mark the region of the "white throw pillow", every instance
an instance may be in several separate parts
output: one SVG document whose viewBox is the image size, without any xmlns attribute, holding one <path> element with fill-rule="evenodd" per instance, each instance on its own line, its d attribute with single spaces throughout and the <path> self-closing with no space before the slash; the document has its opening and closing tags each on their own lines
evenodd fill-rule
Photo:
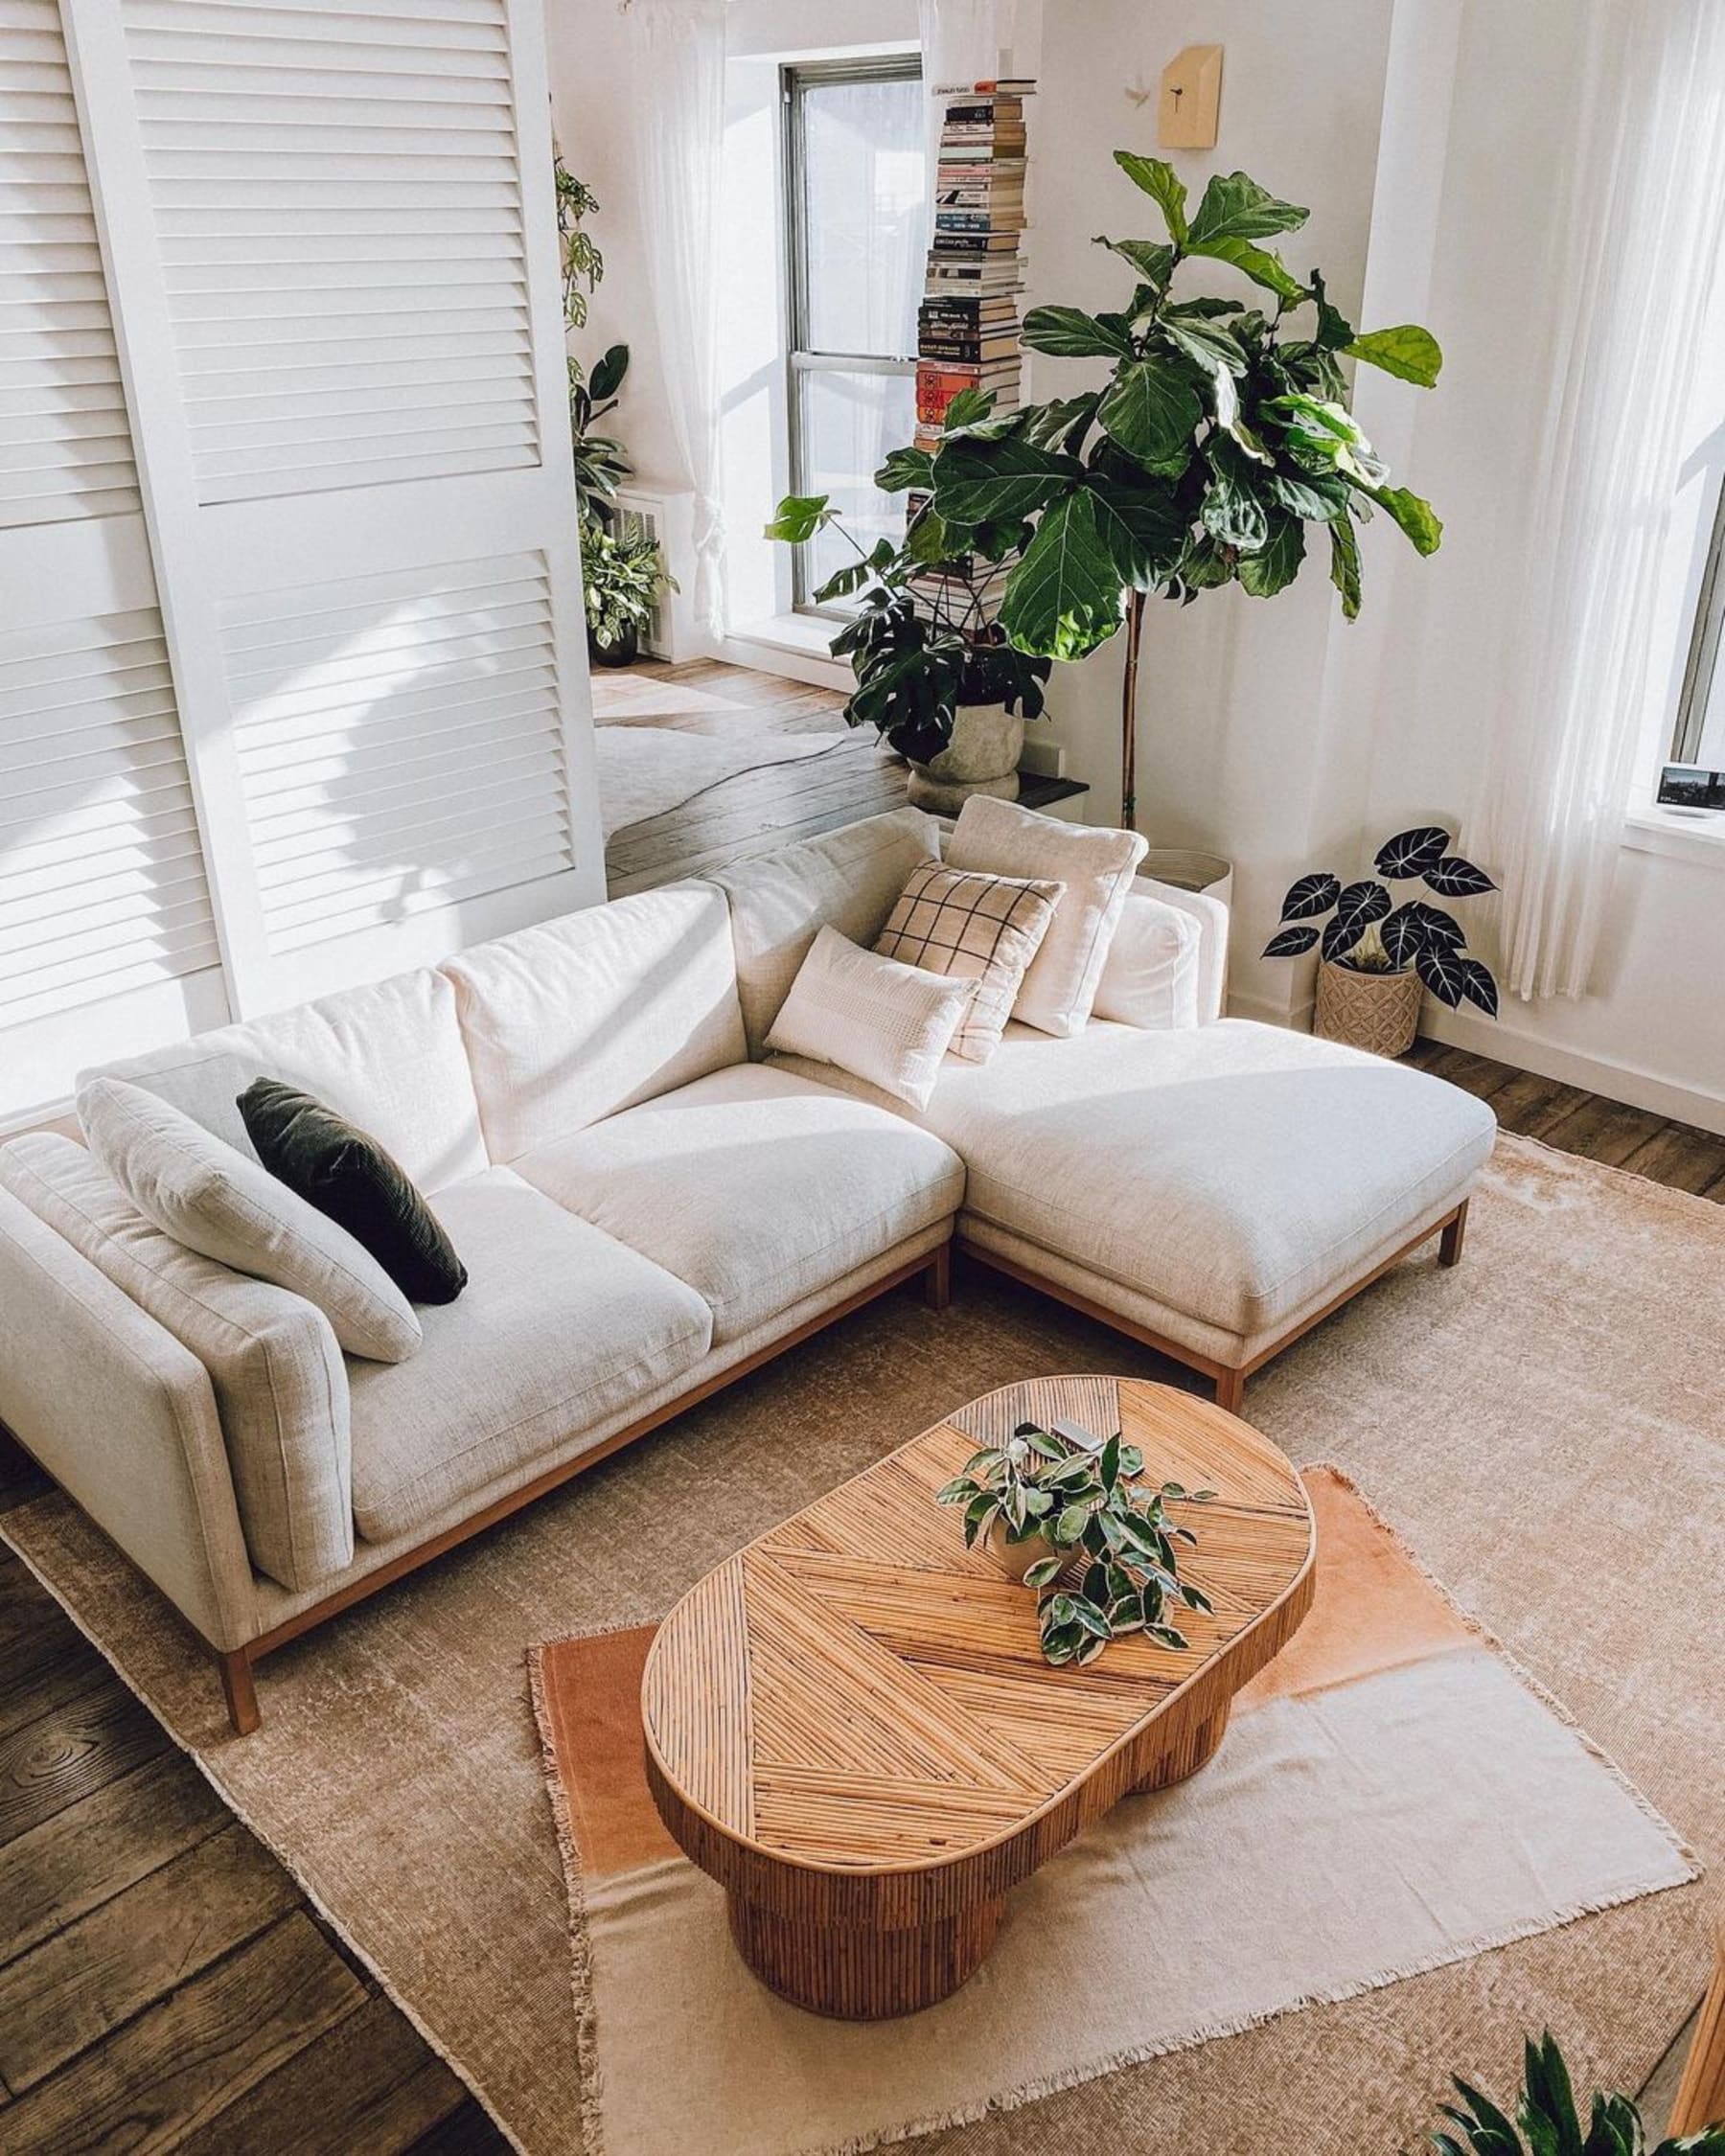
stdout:
<svg viewBox="0 0 1725 2156">
<path fill-rule="evenodd" d="M 77 1097 L 80 1119 L 91 1151 L 150 1224 L 182 1245 L 234 1270 L 296 1293 L 324 1312 L 341 1346 L 355 1355 L 384 1363 L 403 1362 L 422 1344 L 422 1330 L 412 1308 L 382 1269 L 351 1235 L 264 1169 L 169 1103 L 126 1081 L 100 1077 L 88 1083 Z"/>
<path fill-rule="evenodd" d="M 802 1056 L 841 1068 L 917 1109 L 928 1105 L 944 1056 L 971 1002 L 976 984 L 972 979 L 947 978 L 859 948 L 829 926 L 820 927 L 765 1041 L 768 1051 Z"/>
<path fill-rule="evenodd" d="M 952 1042 L 951 1053 L 967 1062 L 984 1063 L 995 1053 L 1025 974 L 1052 921 L 1065 885 L 954 869 L 931 860 L 913 870 L 873 947 L 877 952 L 926 971 L 975 982 L 975 997 Z"/>
<path fill-rule="evenodd" d="M 1068 824 L 992 796 L 973 795 L 965 803 L 944 853 L 948 866 L 1062 883 L 1066 887 L 1052 921 L 1026 973 L 1011 1013 L 1014 1019 L 1058 1038 L 1080 1033 L 1092 1013 L 1112 938 L 1147 840 L 1137 833 Z"/>
</svg>

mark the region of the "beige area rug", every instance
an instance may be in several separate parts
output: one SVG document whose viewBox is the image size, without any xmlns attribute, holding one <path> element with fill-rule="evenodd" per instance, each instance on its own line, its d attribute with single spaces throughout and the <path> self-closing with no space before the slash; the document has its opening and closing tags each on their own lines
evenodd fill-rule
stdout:
<svg viewBox="0 0 1725 2156">
<path fill-rule="evenodd" d="M 228 1737 L 210 1666 L 67 1502 L 52 1496 L 6 1517 L 6 1536 L 55 1590 L 528 2150 L 573 2147 L 581 2107 L 564 1882 L 528 1692 L 527 1644 L 655 1618 L 717 1559 L 973 1396 L 1012 1380 L 1065 1370 L 1167 1376 L 1157 1357 L 1036 1296 L 965 1269 L 948 1313 L 895 1296 L 844 1321 L 521 1516 L 267 1661 L 259 1672 L 264 1729 L 246 1740 Z M 1248 1413 L 1296 1459 L 1333 1458 L 1359 1481 L 1432 1571 L 1617 1761 L 1706 1864 L 1725 1857 L 1725 1430 L 1717 1350 L 1725 1332 L 1725 1210 L 1519 1141 L 1505 1139 L 1475 1206 L 1464 1264 L 1445 1273 L 1427 1255 L 1395 1270 L 1249 1388 Z M 1690 1885 L 1373 1991 L 1156 2059 L 913 2145 L 930 2156 L 997 2156 L 1036 2145 L 1081 2156 L 1154 2146 L 1160 2156 L 1385 2156 L 1416 2141 L 1455 2067 L 1488 2086 L 1513 2086 L 1522 2031 L 1552 2026 L 1588 2079 L 1639 2086 L 1702 1990 L 1711 1960 L 1705 1890 Z"/>
<path fill-rule="evenodd" d="M 776 734 L 754 728 L 713 735 L 681 730 L 675 725 L 601 724 L 594 731 L 604 835 L 609 838 L 618 831 L 662 814 L 726 780 L 762 768 L 826 755 L 855 738 L 850 732 Z"/>
<path fill-rule="evenodd" d="M 643 1769 L 639 1700 L 652 1626 L 548 1643 L 534 1656 L 536 1704 L 549 1756 L 569 1885 L 587 2142 L 608 2156 L 678 2156 L 699 2118 L 703 2156 L 802 2156 L 813 2150 L 851 2152 L 1011 2107 L 1121 2067 L 1240 2030 L 1301 2005 L 1344 1999 L 1693 1878 L 1694 1866 L 1637 1796 L 1462 1617 L 1337 1470 L 1307 1468 L 1321 1551 L 1317 1602 L 1292 1645 L 1238 1695 L 1220 1755 L 1183 1786 L 1127 1800 L 1014 1892 L 990 1957 L 954 1998 L 906 2020 L 858 2026 L 811 2016 L 776 1998 L 746 1969 L 729 1937 L 724 1892 L 680 1852 L 658 1819 Z M 1208 1587 L 1202 1517 L 1183 1572 Z M 1025 1651 L 1035 1653 L 1034 1596 L 1025 1594 Z"/>
</svg>

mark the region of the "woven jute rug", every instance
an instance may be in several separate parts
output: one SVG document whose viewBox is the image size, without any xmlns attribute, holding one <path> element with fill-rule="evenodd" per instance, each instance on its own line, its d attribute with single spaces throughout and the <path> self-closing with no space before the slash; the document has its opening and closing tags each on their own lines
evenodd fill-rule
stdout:
<svg viewBox="0 0 1725 2156">
<path fill-rule="evenodd" d="M 547 1643 L 532 1659 L 569 1889 L 586 2140 L 606 2156 L 677 2156 L 700 2118 L 704 2156 L 842 2156 L 995 2111 L 1320 2001 L 1337 2001 L 1694 1878 L 1686 1851 L 1619 1775 L 1464 1619 L 1345 1477 L 1322 1465 L 1305 1469 L 1321 1550 L 1316 1604 L 1295 1641 L 1238 1695 L 1219 1756 L 1180 1787 L 1123 1801 L 1011 1894 L 998 1942 L 962 1990 L 908 2020 L 857 2026 L 807 2014 L 776 1998 L 746 1969 L 730 1938 L 723 1892 L 686 1858 L 659 1822 L 642 1762 L 639 1700 L 652 1626 Z M 1182 1571 L 1205 1580 L 1203 1514 Z M 1034 1652 L 1034 1597 L 1024 1620 Z"/>
<path fill-rule="evenodd" d="M 52 1496 L 7 1517 L 5 1532 L 526 2150 L 580 2147 L 582 2096 L 564 1887 L 524 1654 L 531 1643 L 654 1621 L 718 1559 L 962 1403 L 998 1385 L 1062 1370 L 1167 1377 L 1157 1358 L 1036 1296 L 969 1273 L 946 1314 L 896 1296 L 859 1314 L 522 1515 L 263 1664 L 261 1732 L 229 1738 L 208 1663 L 67 1502 Z M 1725 1211 L 1628 1177 L 1505 1139 L 1475 1205 L 1464 1264 L 1444 1273 L 1427 1256 L 1395 1270 L 1248 1388 L 1248 1414 L 1295 1459 L 1338 1461 L 1453 1595 L 1615 1761 L 1706 1865 L 1724 1855 L 1725 1578 Z M 1487 2085 L 1512 2085 L 1523 2030 L 1552 2026 L 1587 2079 L 1638 2086 L 1702 1989 L 1711 1958 L 1704 1890 L 1691 1884 L 1650 1895 L 1446 1966 L 1119 2071 L 910 2145 L 971 2156 L 1044 2145 L 1074 2156 L 1153 2145 L 1165 2156 L 1233 2156 L 1286 2146 L 1318 2156 L 1388 2156 L 1420 2136 L 1454 2067 Z"/>
</svg>

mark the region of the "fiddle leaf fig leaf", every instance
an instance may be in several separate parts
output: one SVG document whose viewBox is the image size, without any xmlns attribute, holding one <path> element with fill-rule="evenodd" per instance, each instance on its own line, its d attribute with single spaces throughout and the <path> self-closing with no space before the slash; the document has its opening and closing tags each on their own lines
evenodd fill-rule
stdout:
<svg viewBox="0 0 1725 2156">
<path fill-rule="evenodd" d="M 874 483 L 882 492 L 894 493 L 914 489 L 926 490 L 932 486 L 933 456 L 927 448 L 902 447 L 891 451 L 875 474 Z"/>
<path fill-rule="evenodd" d="M 1134 183 L 1157 201 L 1162 213 L 1169 236 L 1176 247 L 1184 247 L 1188 238 L 1186 212 L 1187 191 L 1168 162 L 1116 149 L 1115 162 Z"/>
<path fill-rule="evenodd" d="M 1361 603 L 1361 576 L 1358 544 L 1351 521 L 1345 516 L 1330 521 L 1327 526 L 1331 547 L 1331 581 L 1342 594 L 1344 617 L 1349 620 L 1357 618 Z"/>
<path fill-rule="evenodd" d="M 1318 325 L 1315 343 L 1322 351 L 1331 352 L 1346 348 L 1354 341 L 1355 333 L 1352 324 L 1328 302 L 1323 277 L 1319 271 L 1312 271 L 1310 288 L 1317 308 Z"/>
<path fill-rule="evenodd" d="M 1111 489 L 1096 489 L 1093 493 L 1099 536 L 1109 550 L 1119 584 L 1134 589 L 1148 590 L 1170 572 L 1184 543 L 1186 524 L 1172 493 L 1148 490 L 1131 493 Z"/>
<path fill-rule="evenodd" d="M 1131 264 L 1148 284 L 1160 289 L 1165 287 L 1175 266 L 1176 257 L 1173 247 L 1163 243 L 1136 240 L 1117 241 L 1103 235 L 1096 235 L 1094 243 L 1107 247 Z"/>
<path fill-rule="evenodd" d="M 999 619 L 1010 641 L 1023 652 L 1062 659 L 1079 659 L 1110 638 L 1120 626 L 1121 579 L 1103 527 L 1097 494 L 1087 488 L 1061 495 L 1045 513 L 1025 552 L 1008 580 Z"/>
<path fill-rule="evenodd" d="M 1211 176 L 1190 223 L 1187 240 L 1191 251 L 1204 252 L 1209 243 L 1219 240 L 1251 240 L 1299 228 L 1307 220 L 1308 210 L 1276 198 L 1242 171 Z"/>
<path fill-rule="evenodd" d="M 1190 252 L 1227 263 L 1274 294 L 1286 306 L 1296 305 L 1307 296 L 1306 288 L 1288 270 L 1278 256 L 1243 238 L 1226 237 L 1207 241 L 1202 247 L 1193 241 Z"/>
<path fill-rule="evenodd" d="M 1152 467 L 1184 451 L 1202 417 L 1201 401 L 1185 371 L 1167 357 L 1150 356 L 1120 366 L 1097 407 L 1097 418 L 1108 435 L 1139 463 Z"/>
<path fill-rule="evenodd" d="M 1363 489 L 1374 502 L 1383 507 L 1411 540 L 1419 554 L 1429 556 L 1437 551 L 1441 541 L 1443 525 L 1429 503 L 1405 489 L 1372 485 Z"/>
<path fill-rule="evenodd" d="M 1020 341 L 1030 350 L 1062 356 L 1131 357 L 1134 349 L 1129 329 L 1121 316 L 1094 316 L 1073 307 L 1044 306 L 1031 309 L 1024 319 Z"/>
<path fill-rule="evenodd" d="M 1397 378 L 1426 388 L 1436 386 L 1442 365 L 1442 351 L 1429 331 L 1415 325 L 1402 325 L 1357 335 L 1341 347 L 1344 356 L 1363 360 Z"/>
<path fill-rule="evenodd" d="M 1237 573 L 1239 585 L 1251 596 L 1268 599 L 1295 581 L 1305 554 L 1304 527 L 1297 516 L 1283 513 L 1270 515 L 1268 538 L 1256 553 L 1242 557 Z"/>
<path fill-rule="evenodd" d="M 933 508 L 943 520 L 965 526 L 1029 517 L 1085 476 L 1084 467 L 1073 459 L 1037 447 L 1017 435 L 1000 441 L 981 442 L 967 438 L 944 444 L 932 464 Z"/>
<path fill-rule="evenodd" d="M 1350 489 L 1344 480 L 1314 473 L 1297 475 L 1276 470 L 1261 482 L 1270 498 L 1295 516 L 1313 521 L 1331 521 L 1346 513 Z"/>
</svg>

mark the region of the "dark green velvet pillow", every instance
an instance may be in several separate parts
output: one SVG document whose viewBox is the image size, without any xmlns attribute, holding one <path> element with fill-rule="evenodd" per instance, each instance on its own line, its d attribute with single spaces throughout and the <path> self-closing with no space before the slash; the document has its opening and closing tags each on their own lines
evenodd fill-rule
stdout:
<svg viewBox="0 0 1725 2156">
<path fill-rule="evenodd" d="M 466 1285 L 469 1274 L 413 1181 L 377 1141 L 310 1095 L 281 1081 L 260 1077 L 237 1099 L 237 1106 L 262 1164 L 287 1186 L 351 1234 L 378 1262 L 411 1302 L 436 1304 L 452 1302 Z"/>
</svg>

